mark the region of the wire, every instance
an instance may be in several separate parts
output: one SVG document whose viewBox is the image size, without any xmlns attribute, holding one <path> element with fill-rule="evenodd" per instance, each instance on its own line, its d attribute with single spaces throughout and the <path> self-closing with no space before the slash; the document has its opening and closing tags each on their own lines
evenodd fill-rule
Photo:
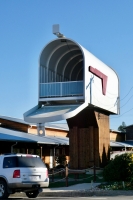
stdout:
<svg viewBox="0 0 133 200">
<path fill-rule="evenodd" d="M 132 109 L 133 111 L 133 108 L 129 109 L 131 110 L 128 110 L 122 114 L 112 118 L 110 119 L 116 119 L 131 111 Z M 102 103 L 104 102 L 100 102 L 93 94 L 93 98 L 97 100 L 96 101 L 100 103 L 105 106 L 111 106 L 111 103 L 110 105 L 106 105 Z M 132 95 L 123 106 L 120 107 L 120 109 L 124 107 L 131 99 L 133 96 L 133 95 Z M 113 106 L 108 109 L 113 109 L 115 107 Z M 131 92 L 131 89 L 130 90 Z M 129 95 L 129 92 L 128 93 Z"/>
<path fill-rule="evenodd" d="M 125 99 L 130 93 L 133 88 L 133 86 L 132 86 L 129 91 L 121 100 L 121 101 Z M 111 93 L 107 91 L 107 93 L 113 95 L 117 95 L 115 94 Z M 94 85 L 97 89 L 98 90 L 100 91 L 96 85 L 94 82 Z M 109 98 L 111 99 L 110 96 Z"/>
<path fill-rule="evenodd" d="M 120 98 L 120 102 L 124 100 L 130 93 L 133 88 L 133 86 L 132 86 L 128 93 L 125 95 L 126 96 L 121 99 Z M 121 108 L 125 106 L 133 96 L 133 94 L 127 101 L 125 104 L 120 107 Z M 95 83 L 94 84 L 95 88 L 99 91 L 100 91 L 98 87 L 97 87 Z M 108 98 L 113 99 L 115 97 L 110 97 L 106 95 Z M 112 94 L 108 92 L 106 92 L 112 95 L 116 95 L 117 94 Z M 94 98 L 96 99 L 95 96 Z"/>
<path fill-rule="evenodd" d="M 126 94 L 125 97 L 122 98 L 121 101 L 125 99 L 126 98 L 133 88 L 133 86 L 132 86 L 128 93 L 127 92 L 127 96 Z"/>
<path fill-rule="evenodd" d="M 107 106 L 111 106 L 111 104 L 109 105 L 107 105 L 102 102 L 100 102 L 93 94 L 94 99 L 98 100 L 96 101 L 102 104 L 103 105 Z M 129 94 L 131 91 L 133 87 L 131 87 L 131 88 L 127 94 L 123 99 L 120 99 L 120 104 L 121 102 L 121 101 L 125 99 Z M 133 96 L 133 94 L 127 101 L 124 105 L 120 106 L 120 109 L 124 107 L 130 100 Z M 106 95 L 106 97 L 110 99 L 114 99 L 116 97 L 112 97 L 112 98 Z M 99 91 L 100 91 L 95 84 L 94 83 L 95 88 Z M 111 109 L 115 106 L 108 108 Z M 115 94 L 114 93 L 114 95 L 115 95 Z"/>
<path fill-rule="evenodd" d="M 133 110 L 133 108 L 131 108 L 131 109 L 118 116 L 112 118 L 110 119 L 115 119 L 120 117 L 129 112 L 132 110 Z"/>
<path fill-rule="evenodd" d="M 120 107 L 121 108 L 125 106 L 133 96 L 133 94 L 127 101 L 125 104 Z"/>
</svg>

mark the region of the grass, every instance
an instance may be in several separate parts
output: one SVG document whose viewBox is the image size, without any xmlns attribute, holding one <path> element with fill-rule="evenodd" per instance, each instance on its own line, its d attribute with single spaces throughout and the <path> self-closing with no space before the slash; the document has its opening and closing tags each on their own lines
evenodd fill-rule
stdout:
<svg viewBox="0 0 133 200">
<path fill-rule="evenodd" d="M 91 174 L 79 174 L 77 178 L 76 176 L 76 179 L 74 174 L 69 174 L 68 177 L 68 186 L 69 186 L 81 183 L 90 183 L 94 180 L 94 176 Z M 49 176 L 50 178 L 50 183 L 49 188 L 55 188 L 62 187 L 66 187 L 66 181 L 65 176 L 60 174 L 60 175 L 58 174 L 56 175 L 54 175 L 54 181 L 52 182 L 51 176 Z M 96 178 L 95 182 L 99 182 L 102 183 L 103 181 L 103 179 L 101 179 L 102 175 L 103 174 L 98 174 L 100 175 L 96 176 Z"/>
<path fill-rule="evenodd" d="M 133 184 L 130 182 L 121 182 L 123 181 L 117 182 L 111 182 L 105 183 L 105 182 L 102 176 L 102 172 L 101 174 L 96 175 L 96 180 L 94 181 L 101 184 L 98 186 L 100 189 L 111 190 L 133 190 Z M 94 179 L 94 178 L 93 174 L 79 174 L 77 178 L 75 180 L 75 175 L 73 174 L 69 174 L 68 177 L 68 186 L 69 186 L 82 183 L 91 183 Z M 50 175 L 50 181 L 49 188 L 55 188 L 62 187 L 66 187 L 66 180 L 64 175 L 62 174 L 58 174 L 54 175 L 54 179 L 53 183 Z"/>
</svg>

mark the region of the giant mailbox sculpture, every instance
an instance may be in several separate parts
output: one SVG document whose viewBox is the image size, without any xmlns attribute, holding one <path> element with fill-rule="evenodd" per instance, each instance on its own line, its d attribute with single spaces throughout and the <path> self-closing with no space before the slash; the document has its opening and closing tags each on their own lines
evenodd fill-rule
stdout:
<svg viewBox="0 0 133 200">
<path fill-rule="evenodd" d="M 107 148 L 103 141 L 101 145 L 100 144 L 100 139 L 101 137 L 99 129 L 103 130 L 103 126 L 106 126 L 105 123 L 107 124 L 107 128 L 103 132 L 109 135 L 109 124 L 108 119 L 109 114 L 119 114 L 119 82 L 118 77 L 114 70 L 106 65 L 78 43 L 76 41 L 69 39 L 65 37 L 60 37 L 48 43 L 43 49 L 40 56 L 39 63 L 39 84 L 38 105 L 28 111 L 24 115 L 24 120 L 31 123 L 37 123 L 40 128 L 39 130 L 43 129 L 43 125 L 46 122 L 51 122 L 66 119 L 68 123 L 70 130 L 71 134 L 70 135 L 74 134 L 73 127 L 77 127 L 77 135 L 79 135 L 78 127 L 78 121 L 82 121 L 80 113 L 89 113 L 87 114 L 82 114 L 82 118 L 89 116 L 88 117 L 88 123 L 87 127 L 84 123 L 79 127 L 86 129 L 87 133 L 92 132 L 92 135 L 94 135 L 94 130 L 90 131 L 92 127 L 97 129 L 97 139 L 99 142 L 97 143 L 98 147 L 97 152 L 101 157 L 103 153 L 103 148 L 105 148 L 105 154 L 107 154 Z M 101 115 L 104 120 L 106 117 L 107 121 L 104 121 L 99 124 L 98 123 L 90 122 L 89 118 L 93 119 L 92 115 L 96 115 L 94 121 L 98 120 Z M 79 163 L 79 157 L 75 168 L 78 167 L 82 168 Z M 109 147 L 109 136 L 105 143 L 107 143 Z M 70 141 L 75 140 L 70 137 Z M 94 155 L 94 148 L 92 153 Z M 70 157 L 72 153 L 70 150 Z M 86 146 L 83 143 L 82 146 Z M 97 160 L 97 166 L 99 163 Z M 108 137 L 106 136 L 101 136 L 104 137 Z M 77 123 L 76 125 L 75 119 Z M 86 166 L 90 164 L 86 164 Z M 71 144 L 70 147 L 71 150 Z"/>
</svg>

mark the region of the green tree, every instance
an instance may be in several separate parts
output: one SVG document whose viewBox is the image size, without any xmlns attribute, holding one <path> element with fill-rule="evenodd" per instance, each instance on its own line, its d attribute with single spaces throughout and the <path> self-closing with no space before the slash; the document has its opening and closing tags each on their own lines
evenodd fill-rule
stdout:
<svg viewBox="0 0 133 200">
<path fill-rule="evenodd" d="M 122 126 L 121 124 L 118 128 L 118 130 L 122 132 L 126 132 L 126 128 L 125 130 L 126 125 L 125 122 L 122 122 Z"/>
</svg>

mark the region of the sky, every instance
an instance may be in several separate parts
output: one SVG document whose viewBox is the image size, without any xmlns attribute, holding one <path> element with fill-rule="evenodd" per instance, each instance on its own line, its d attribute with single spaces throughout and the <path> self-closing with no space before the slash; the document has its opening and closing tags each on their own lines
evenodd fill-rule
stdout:
<svg viewBox="0 0 133 200">
<path fill-rule="evenodd" d="M 119 0 L 115 1 L 99 0 L 84 0 L 80 1 L 76 0 L 18 0 L 0 0 L 0 115 L 5 116 L 23 119 L 23 114 L 34 106 L 38 104 L 38 66 L 40 54 L 44 46 L 57 37 L 51 33 L 53 24 L 60 24 L 60 32 L 64 34 L 66 37 L 76 41 L 106 64 L 115 70 L 119 77 L 120 85 L 120 115 L 110 115 L 110 128 L 116 130 L 124 121 L 127 127 L 133 123 L 133 27 L 132 23 L 133 15 L 133 0 Z"/>
</svg>

